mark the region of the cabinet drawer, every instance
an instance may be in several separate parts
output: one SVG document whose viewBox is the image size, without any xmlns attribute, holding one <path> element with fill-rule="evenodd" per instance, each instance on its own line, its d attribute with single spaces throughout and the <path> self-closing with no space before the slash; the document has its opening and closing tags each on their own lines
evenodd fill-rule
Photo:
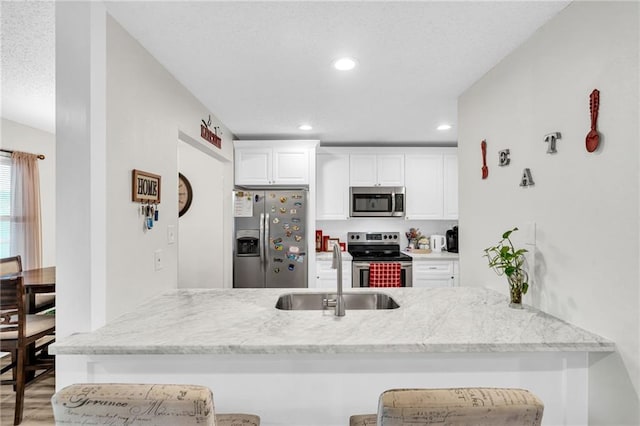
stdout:
<svg viewBox="0 0 640 426">
<path fill-rule="evenodd" d="M 453 275 L 454 271 L 453 264 L 455 262 L 447 261 L 414 261 L 413 266 L 414 274 L 442 274 Z"/>
</svg>

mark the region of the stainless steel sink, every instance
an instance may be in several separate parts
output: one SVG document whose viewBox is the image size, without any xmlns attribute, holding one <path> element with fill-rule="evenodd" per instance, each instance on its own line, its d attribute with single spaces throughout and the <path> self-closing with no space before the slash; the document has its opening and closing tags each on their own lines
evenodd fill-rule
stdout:
<svg viewBox="0 0 640 426">
<path fill-rule="evenodd" d="M 337 298 L 337 293 L 332 293 L 325 292 L 321 293 L 293 293 L 285 294 L 279 297 L 275 307 L 281 310 L 322 310 L 326 308 L 326 300 Z M 400 308 L 398 304 L 394 299 L 387 295 L 382 293 L 366 293 L 344 293 L 343 296 L 345 303 L 346 310 L 383 310 Z"/>
</svg>

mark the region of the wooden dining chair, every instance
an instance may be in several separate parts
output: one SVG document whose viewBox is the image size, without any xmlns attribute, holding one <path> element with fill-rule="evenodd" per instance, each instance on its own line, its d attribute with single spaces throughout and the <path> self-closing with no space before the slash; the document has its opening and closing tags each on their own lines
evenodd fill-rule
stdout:
<svg viewBox="0 0 640 426">
<path fill-rule="evenodd" d="M 48 337 L 55 335 L 55 315 L 26 315 L 25 310 L 25 295 L 22 276 L 16 276 L 7 276 L 0 279 L 0 351 L 11 353 L 11 362 L 0 370 L 0 374 L 12 369 L 12 379 L 1 380 L 1 384 L 12 384 L 15 390 L 16 398 L 14 417 L 14 425 L 20 424 L 22 420 L 25 386 L 31 384 L 54 371 L 55 364 L 53 358 L 42 356 L 47 346 L 54 340 Z M 27 378 L 32 376 L 32 378 L 27 382 Z"/>
<path fill-rule="evenodd" d="M 20 254 L 15 256 L 0 259 L 0 275 L 15 274 L 23 271 L 21 258 Z M 35 313 L 45 311 L 55 307 L 55 293 L 37 293 L 34 298 L 35 302 L 32 312 Z"/>
<path fill-rule="evenodd" d="M 22 266 L 21 255 L 16 255 L 18 256 L 14 256 L 0 259 L 0 275 L 14 274 L 17 273 L 22 272 Z"/>
</svg>

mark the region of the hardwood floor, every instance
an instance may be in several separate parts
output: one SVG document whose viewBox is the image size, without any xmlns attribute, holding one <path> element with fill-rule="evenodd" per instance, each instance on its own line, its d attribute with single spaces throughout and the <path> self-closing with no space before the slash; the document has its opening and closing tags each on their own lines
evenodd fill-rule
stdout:
<svg viewBox="0 0 640 426">
<path fill-rule="evenodd" d="M 25 402 L 21 426 L 33 426 L 54 425 L 53 411 L 50 403 L 50 399 L 55 392 L 55 375 L 51 375 L 27 387 L 25 393 Z M 12 385 L 2 385 L 0 388 L 0 426 L 9 426 L 13 424 L 15 401 L 15 395 Z M 6 374 L 9 378 L 12 372 L 7 372 Z M 3 358 L 0 362 L 4 362 Z"/>
</svg>

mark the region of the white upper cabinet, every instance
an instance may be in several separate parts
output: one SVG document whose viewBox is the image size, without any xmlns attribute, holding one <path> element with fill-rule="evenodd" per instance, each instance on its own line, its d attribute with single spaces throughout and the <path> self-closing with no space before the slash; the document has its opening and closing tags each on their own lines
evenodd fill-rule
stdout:
<svg viewBox="0 0 640 426">
<path fill-rule="evenodd" d="M 238 185 L 267 185 L 271 184 L 272 178 L 272 149 L 240 148 L 235 148 L 235 183 Z"/>
<path fill-rule="evenodd" d="M 405 178 L 404 174 L 405 156 L 401 154 L 350 154 L 350 186 L 404 186 Z"/>
<path fill-rule="evenodd" d="M 443 215 L 444 219 L 458 219 L 458 165 L 457 154 L 444 154 L 444 189 L 443 193 L 444 197 L 444 210 Z"/>
<path fill-rule="evenodd" d="M 349 170 L 349 154 L 319 153 L 316 158 L 316 173 L 317 179 L 316 206 L 316 220 L 344 220 L 349 218 L 349 194 L 348 190 Z"/>
<path fill-rule="evenodd" d="M 293 148 L 273 148 L 273 168 L 272 183 L 285 185 L 292 184 L 309 184 L 309 152 L 307 149 Z"/>
<path fill-rule="evenodd" d="M 405 161 L 405 178 L 406 206 L 405 219 L 410 220 L 439 219 L 443 218 L 443 154 L 418 154 L 416 155 L 407 155 Z"/>
<path fill-rule="evenodd" d="M 284 185 L 309 185 L 310 160 L 315 160 L 315 146 L 318 141 L 303 141 L 294 140 L 290 141 L 234 141 L 235 184 L 247 186 Z"/>
</svg>

